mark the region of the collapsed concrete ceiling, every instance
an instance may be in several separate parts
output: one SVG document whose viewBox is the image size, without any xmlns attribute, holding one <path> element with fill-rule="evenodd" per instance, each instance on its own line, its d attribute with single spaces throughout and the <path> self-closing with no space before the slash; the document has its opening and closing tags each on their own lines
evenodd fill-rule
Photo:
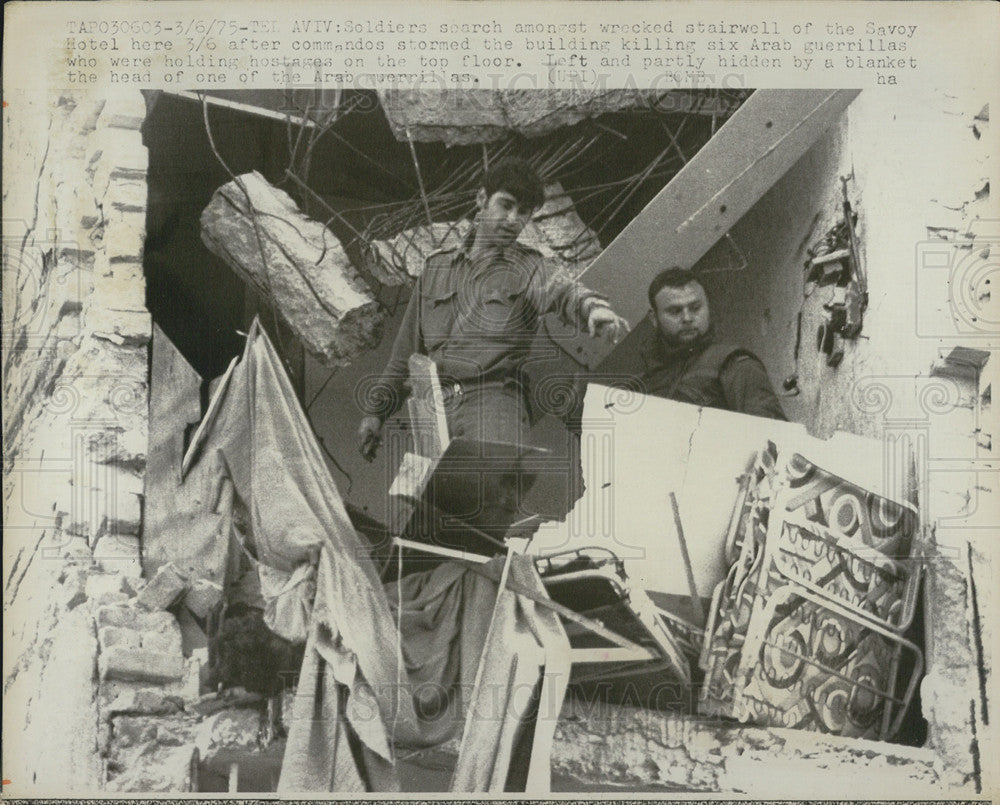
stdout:
<svg viewBox="0 0 1000 805">
<path fill-rule="evenodd" d="M 449 145 L 471 144 L 496 141 L 514 132 L 525 137 L 535 137 L 611 112 L 646 110 L 660 114 L 677 113 L 695 113 L 724 118 L 734 112 L 747 93 L 723 93 L 716 91 L 672 91 L 625 89 L 603 90 L 445 90 L 429 90 L 389 90 L 379 92 L 379 99 L 394 134 L 400 141 L 443 142 Z"/>
<path fill-rule="evenodd" d="M 396 138 L 401 141 L 442 142 L 448 145 L 465 145 L 498 141 L 513 133 L 528 137 L 537 137 L 612 112 L 645 111 L 661 114 L 697 114 L 724 119 L 733 113 L 750 93 L 744 90 L 576 89 L 475 90 L 457 89 L 427 89 L 423 90 L 384 90 L 377 93 L 379 103 Z M 340 102 L 341 93 L 331 89 L 313 88 L 288 90 L 208 90 L 197 94 L 185 91 L 167 93 L 195 101 L 203 94 L 210 103 L 275 119 L 314 124 L 322 114 Z"/>
</svg>

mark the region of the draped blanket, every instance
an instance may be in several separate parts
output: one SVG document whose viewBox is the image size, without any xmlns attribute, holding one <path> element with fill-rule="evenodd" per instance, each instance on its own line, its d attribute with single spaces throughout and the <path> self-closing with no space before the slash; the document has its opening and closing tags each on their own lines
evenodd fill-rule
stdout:
<svg viewBox="0 0 1000 805">
<path fill-rule="evenodd" d="M 250 512 L 241 537 L 256 560 L 267 625 L 284 638 L 307 645 L 294 701 L 279 792 L 359 792 L 400 790 L 394 748 L 427 748 L 461 735 L 463 740 L 452 789 L 461 791 L 548 790 L 548 751 L 568 677 L 569 642 L 555 613 L 505 588 L 498 597 L 503 558 L 481 568 L 451 562 L 383 588 L 365 542 L 355 531 L 308 422 L 269 339 L 256 321 L 249 332 L 244 355 L 220 390 L 197 441 L 198 461 L 215 461 L 232 483 L 235 498 Z M 544 593 L 531 559 L 513 556 L 508 571 L 511 584 Z"/>
</svg>

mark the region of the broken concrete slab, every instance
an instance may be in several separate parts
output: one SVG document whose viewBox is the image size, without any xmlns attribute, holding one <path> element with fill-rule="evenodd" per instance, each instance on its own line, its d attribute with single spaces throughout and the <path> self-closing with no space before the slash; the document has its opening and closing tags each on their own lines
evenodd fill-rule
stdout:
<svg viewBox="0 0 1000 805">
<path fill-rule="evenodd" d="M 144 612 L 131 607 L 123 606 L 106 606 L 97 611 L 97 622 L 98 628 L 109 626 L 133 629 L 138 631 L 149 632 L 168 631 L 177 629 L 176 621 L 171 614 L 163 611 L 153 612 Z"/>
<path fill-rule="evenodd" d="M 755 796 L 786 798 L 807 784 L 810 796 L 849 797 L 856 793 L 859 775 L 872 780 L 880 797 L 899 795 L 923 798 L 941 791 L 943 782 L 933 751 L 881 742 L 801 732 L 793 729 L 737 727 L 723 721 L 691 717 L 626 706 L 567 700 L 561 714 L 552 751 L 553 773 L 569 773 L 587 782 L 612 782 L 632 788 L 658 783 L 686 791 L 751 793 Z"/>
<path fill-rule="evenodd" d="M 155 702 L 158 697 L 166 697 L 181 702 L 189 709 L 190 703 L 197 701 L 197 697 L 187 697 L 186 680 L 152 684 L 118 679 L 105 679 L 100 681 L 98 688 L 98 708 L 100 713 L 105 714 L 112 713 L 114 703 L 120 699 L 122 703 L 133 702 L 144 703 Z"/>
<path fill-rule="evenodd" d="M 111 715 L 134 715 L 138 714 L 153 715 L 173 715 L 183 710 L 184 702 L 180 697 L 166 694 L 154 689 L 131 689 L 122 692 L 108 705 L 107 712 Z"/>
<path fill-rule="evenodd" d="M 175 603 L 181 596 L 187 588 L 187 579 L 179 573 L 173 563 L 168 563 L 159 567 L 154 576 L 149 581 L 136 598 L 137 605 L 148 610 L 163 610 Z"/>
<path fill-rule="evenodd" d="M 263 727 L 263 713 L 255 707 L 221 711 L 210 716 L 199 726 L 196 738 L 196 743 L 202 756 L 207 759 L 221 750 L 238 750 L 251 751 L 261 748 L 261 739 Z"/>
<path fill-rule="evenodd" d="M 134 630 L 130 629 L 112 626 L 106 626 L 98 629 L 98 639 L 102 651 L 115 647 L 131 649 L 138 649 L 142 646 L 140 633 Z"/>
<path fill-rule="evenodd" d="M 176 619 L 166 611 L 144 612 L 128 606 L 106 606 L 97 611 L 97 633 L 102 653 L 101 660 L 107 673 L 102 672 L 102 677 L 141 681 L 154 682 L 182 678 L 184 671 L 184 660 L 182 652 L 182 635 Z M 146 659 L 156 666 L 146 675 L 135 670 Z"/>
<path fill-rule="evenodd" d="M 562 270 L 575 277 L 582 273 L 601 252 L 601 245 L 596 232 L 587 226 L 577 213 L 570 198 L 558 182 L 545 187 L 545 202 L 519 236 L 519 242 L 542 253 L 550 270 Z M 464 219 L 453 222 L 437 222 L 408 229 L 388 239 L 373 241 L 366 256 L 366 267 L 378 281 L 389 286 L 409 285 L 423 273 L 426 258 L 437 250 L 459 248 L 472 228 L 471 220 Z"/>
<path fill-rule="evenodd" d="M 200 757 L 193 740 L 198 721 L 194 718 L 181 715 L 171 717 L 137 716 L 115 717 L 113 724 L 110 756 L 107 762 L 108 773 L 107 790 L 126 792 L 185 792 L 198 790 L 197 771 Z"/>
<path fill-rule="evenodd" d="M 195 617 L 205 619 L 218 605 L 222 599 L 223 591 L 221 585 L 204 579 L 196 579 L 189 588 L 184 598 L 184 603 Z"/>
<path fill-rule="evenodd" d="M 99 539 L 93 550 L 93 558 L 104 571 L 109 572 L 120 573 L 132 578 L 138 578 L 142 573 L 140 539 L 136 536 L 113 534 L 107 534 Z"/>
<path fill-rule="evenodd" d="M 439 222 L 408 229 L 388 239 L 371 241 L 366 257 L 366 267 L 377 280 L 387 286 L 409 285 L 423 273 L 426 258 L 435 251 L 459 247 L 471 228 L 471 222 L 466 219 L 454 222 Z"/>
<path fill-rule="evenodd" d="M 304 215 L 288 194 L 272 186 L 256 171 L 220 187 L 201 215 L 202 239 L 208 249 L 220 257 L 275 308 L 310 352 L 327 366 L 342 366 L 378 344 L 384 313 L 353 266 L 336 236 L 320 223 Z"/>
<path fill-rule="evenodd" d="M 677 112 L 713 115 L 724 118 L 737 108 L 742 99 L 738 94 L 723 96 L 718 93 L 640 89 L 590 90 L 576 89 L 510 90 L 387 90 L 379 93 L 380 102 L 397 140 L 440 141 L 452 145 L 488 142 L 507 136 L 513 130 L 527 137 L 536 137 L 605 113 L 641 108 L 666 113 Z"/>
<path fill-rule="evenodd" d="M 123 593 L 126 599 L 134 594 L 127 584 L 127 578 L 117 573 L 98 572 L 90 572 L 86 578 L 85 587 L 87 598 L 92 601 L 98 601 L 107 596 L 116 596 Z"/>
<path fill-rule="evenodd" d="M 155 683 L 177 681 L 184 676 L 185 667 L 182 655 L 148 649 L 114 646 L 102 652 L 99 658 L 100 675 L 102 679 L 118 679 L 129 681 Z"/>
</svg>

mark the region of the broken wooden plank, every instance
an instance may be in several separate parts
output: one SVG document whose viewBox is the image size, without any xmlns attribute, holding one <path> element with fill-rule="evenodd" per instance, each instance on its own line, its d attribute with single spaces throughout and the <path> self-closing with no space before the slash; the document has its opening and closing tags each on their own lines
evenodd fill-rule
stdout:
<svg viewBox="0 0 1000 805">
<path fill-rule="evenodd" d="M 378 344 L 385 314 L 352 264 L 336 236 L 320 223 L 303 214 L 288 194 L 270 185 L 258 172 L 241 175 L 218 189 L 201 216 L 202 239 L 208 249 L 221 258 L 273 306 L 305 346 L 325 366 L 342 366 Z"/>
</svg>

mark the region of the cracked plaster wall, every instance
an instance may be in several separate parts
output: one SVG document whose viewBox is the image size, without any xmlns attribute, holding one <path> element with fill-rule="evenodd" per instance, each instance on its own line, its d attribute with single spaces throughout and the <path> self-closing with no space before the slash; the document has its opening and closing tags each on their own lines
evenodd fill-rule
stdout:
<svg viewBox="0 0 1000 805">
<path fill-rule="evenodd" d="M 126 597 L 127 584 L 141 574 L 139 555 L 147 429 L 147 352 L 151 323 L 144 305 L 143 257 L 146 154 L 139 132 L 146 110 L 142 94 L 131 91 L 99 97 L 76 91 L 54 97 L 5 92 L 3 161 L 19 169 L 5 171 L 3 188 L 4 586 L 4 731 L 3 753 L 4 795 L 91 792 L 101 789 L 104 776 L 98 710 L 98 642 L 93 607 Z"/>
<path fill-rule="evenodd" d="M 922 714 L 929 722 L 928 748 L 934 751 L 941 783 L 971 791 L 983 788 L 991 735 L 986 729 L 992 629 L 991 573 L 999 481 L 988 421 L 987 381 L 931 371 L 932 364 L 956 346 L 995 350 L 988 323 L 997 321 L 989 296 L 990 244 L 997 239 L 997 204 L 990 200 L 991 154 L 997 152 L 983 97 L 928 86 L 905 96 L 863 91 L 838 122 L 735 226 L 731 234 L 747 261 L 743 272 L 719 270 L 740 261 L 720 245 L 706 258 L 707 282 L 722 336 L 750 347 L 762 358 L 777 389 L 788 375 L 797 374 L 800 394 L 782 400 L 787 415 L 822 437 L 841 429 L 883 441 L 888 472 L 910 447 L 915 457 L 916 483 L 923 518 L 932 535 L 932 548 L 925 564 L 926 674 L 921 686 Z M 870 302 L 860 340 L 848 344 L 841 366 L 831 369 L 816 349 L 816 330 L 830 288 L 817 288 L 804 298 L 803 269 L 807 249 L 841 217 L 842 177 L 848 177 L 848 196 L 859 217 L 859 238 L 869 278 Z M 794 356 L 798 310 L 803 316 L 799 357 Z"/>
</svg>

